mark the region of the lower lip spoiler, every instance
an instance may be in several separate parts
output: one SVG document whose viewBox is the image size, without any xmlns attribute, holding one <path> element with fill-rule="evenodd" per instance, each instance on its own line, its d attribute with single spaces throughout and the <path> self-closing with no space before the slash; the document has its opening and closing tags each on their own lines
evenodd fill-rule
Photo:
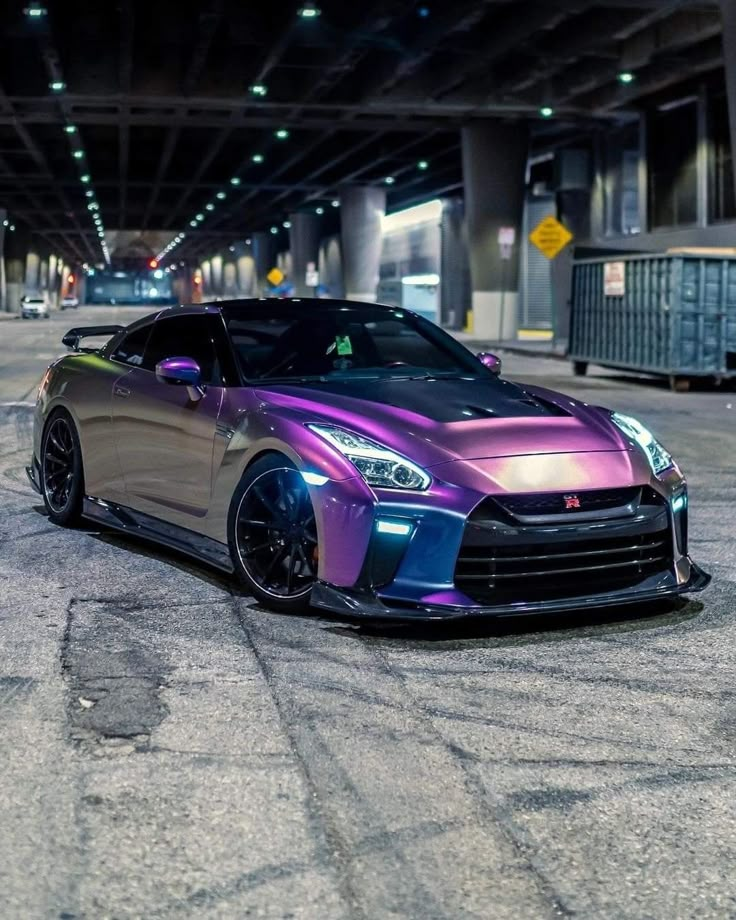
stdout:
<svg viewBox="0 0 736 920">
<path fill-rule="evenodd" d="M 448 620 L 475 617 L 504 617 L 586 610 L 658 601 L 705 589 L 711 581 L 711 576 L 691 562 L 691 578 L 685 583 L 677 586 L 639 592 L 633 591 L 583 597 L 485 607 L 471 606 L 393 605 L 368 592 L 362 593 L 332 586 L 319 582 L 312 589 L 311 607 L 346 616 L 365 618 L 409 621 Z"/>
<path fill-rule="evenodd" d="M 37 471 L 35 460 L 33 464 L 25 467 L 25 471 L 32 486 L 37 493 L 42 494 L 42 491 L 38 474 L 38 469 Z"/>
</svg>

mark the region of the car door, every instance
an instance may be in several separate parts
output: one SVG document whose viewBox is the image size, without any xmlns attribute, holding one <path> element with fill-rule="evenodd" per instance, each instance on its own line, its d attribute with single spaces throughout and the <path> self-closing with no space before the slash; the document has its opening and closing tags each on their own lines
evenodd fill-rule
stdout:
<svg viewBox="0 0 736 920">
<path fill-rule="evenodd" d="M 223 382 L 214 340 L 213 324 L 217 318 L 207 314 L 165 315 L 154 323 L 140 367 L 133 367 L 118 378 L 113 386 L 112 403 L 113 432 L 129 504 L 132 508 L 197 531 L 208 510 L 211 492 L 213 450 L 217 421 L 223 397 Z M 181 356 L 196 359 L 202 372 L 202 393 L 200 397 L 187 387 L 159 381 L 155 374 L 155 365 L 164 358 Z"/>
</svg>

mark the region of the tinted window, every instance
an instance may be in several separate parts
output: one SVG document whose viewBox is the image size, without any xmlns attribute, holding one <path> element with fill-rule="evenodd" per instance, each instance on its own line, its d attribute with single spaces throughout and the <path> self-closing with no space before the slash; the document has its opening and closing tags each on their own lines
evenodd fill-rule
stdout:
<svg viewBox="0 0 736 920">
<path fill-rule="evenodd" d="M 222 376 L 213 339 L 213 327 L 209 316 L 200 314 L 165 317 L 156 322 L 146 349 L 143 365 L 146 369 L 154 371 L 157 363 L 169 357 L 188 357 L 194 359 L 200 367 L 203 384 L 222 385 Z"/>
<path fill-rule="evenodd" d="M 137 329 L 126 336 L 122 340 L 115 349 L 110 356 L 112 360 L 133 366 L 143 366 L 145 348 L 151 331 L 151 325 L 147 325 Z"/>
<path fill-rule="evenodd" d="M 346 376 L 379 377 L 423 376 L 439 374 L 486 377 L 491 375 L 467 350 L 433 324 L 400 309 L 396 310 L 337 302 L 333 305 L 287 304 L 271 304 L 226 308 L 223 312 L 232 343 L 245 377 L 251 380 L 302 377 Z"/>
</svg>

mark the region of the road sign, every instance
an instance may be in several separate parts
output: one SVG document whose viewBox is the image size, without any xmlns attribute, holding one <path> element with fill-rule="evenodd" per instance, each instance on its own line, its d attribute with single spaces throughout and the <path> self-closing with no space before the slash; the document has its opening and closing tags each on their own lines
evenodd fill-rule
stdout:
<svg viewBox="0 0 736 920">
<path fill-rule="evenodd" d="M 509 260 L 511 257 L 516 238 L 516 229 L 512 226 L 501 226 L 498 231 L 498 241 L 501 259 L 504 260 Z"/>
<path fill-rule="evenodd" d="M 529 235 L 529 240 L 550 260 L 555 258 L 574 237 L 552 214 L 544 218 L 540 222 Z"/>
<path fill-rule="evenodd" d="M 285 277 L 284 273 L 277 267 L 273 267 L 268 273 L 266 277 L 269 282 L 275 287 L 281 284 Z"/>
<path fill-rule="evenodd" d="M 625 262 L 621 261 L 604 263 L 604 296 L 610 296 L 621 297 L 625 296 Z"/>
</svg>

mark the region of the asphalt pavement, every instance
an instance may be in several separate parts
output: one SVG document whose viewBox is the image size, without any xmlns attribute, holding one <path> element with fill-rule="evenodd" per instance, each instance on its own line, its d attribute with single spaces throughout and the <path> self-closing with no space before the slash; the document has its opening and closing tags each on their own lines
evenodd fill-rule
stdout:
<svg viewBox="0 0 736 920">
<path fill-rule="evenodd" d="M 563 361 L 509 354 L 506 373 L 636 415 L 653 428 L 686 469 L 690 483 L 692 554 L 715 577 L 708 591 L 674 609 L 662 607 L 411 628 L 361 626 L 319 616 L 289 617 L 260 610 L 233 582 L 176 554 L 90 526 L 72 532 L 52 525 L 26 479 L 35 389 L 49 359 L 62 352 L 61 335 L 71 324 L 126 321 L 141 311 L 84 308 L 43 321 L 0 322 L 0 915 L 4 918 L 155 918 L 159 917 L 460 920 L 464 918 L 726 918 L 736 916 L 736 699 L 734 667 L 736 393 L 717 390 L 675 394 L 656 382 L 594 369 L 587 378 L 574 378 Z"/>
</svg>

